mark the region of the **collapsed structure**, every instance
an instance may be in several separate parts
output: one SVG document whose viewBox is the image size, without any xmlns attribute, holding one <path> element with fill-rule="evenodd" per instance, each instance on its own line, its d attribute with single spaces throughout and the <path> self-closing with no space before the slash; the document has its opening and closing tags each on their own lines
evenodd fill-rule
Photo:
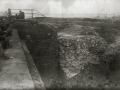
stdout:
<svg viewBox="0 0 120 90">
<path fill-rule="evenodd" d="M 107 82 L 108 85 L 109 81 L 107 79 L 109 76 L 110 71 L 109 73 L 110 66 L 109 68 L 110 60 L 110 56 L 108 55 L 112 55 L 115 50 L 112 49 L 114 48 L 109 47 L 105 40 L 101 37 L 95 32 L 93 27 L 87 27 L 76 25 L 68 25 L 65 29 L 61 30 L 58 34 L 59 48 L 59 59 L 60 65 L 66 76 L 66 83 L 65 87 L 70 88 L 75 86 L 79 88 L 84 87 L 90 87 L 97 88 L 102 85 L 104 88 Z"/>
</svg>

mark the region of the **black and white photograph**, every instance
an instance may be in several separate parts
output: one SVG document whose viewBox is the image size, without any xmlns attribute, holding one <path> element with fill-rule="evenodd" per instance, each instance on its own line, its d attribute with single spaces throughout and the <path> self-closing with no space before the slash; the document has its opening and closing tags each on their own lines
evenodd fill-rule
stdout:
<svg viewBox="0 0 120 90">
<path fill-rule="evenodd" d="M 0 90 L 120 90 L 120 0 L 0 0 Z"/>
</svg>

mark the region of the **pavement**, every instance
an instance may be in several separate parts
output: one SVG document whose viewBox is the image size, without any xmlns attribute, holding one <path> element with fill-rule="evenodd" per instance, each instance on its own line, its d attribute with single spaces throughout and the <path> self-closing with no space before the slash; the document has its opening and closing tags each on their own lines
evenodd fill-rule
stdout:
<svg viewBox="0 0 120 90">
<path fill-rule="evenodd" d="M 1 58 L 0 61 L 0 90 L 2 89 L 3 90 L 35 90 L 35 86 L 33 80 L 31 76 L 30 71 L 28 67 L 28 63 L 27 63 L 23 48 L 20 40 L 18 34 L 17 30 L 13 30 L 13 35 L 10 41 L 10 44 L 14 45 L 12 46 L 13 47 L 5 50 L 5 54 L 7 54 L 10 58 L 11 59 L 6 59 L 8 60 Z"/>
</svg>

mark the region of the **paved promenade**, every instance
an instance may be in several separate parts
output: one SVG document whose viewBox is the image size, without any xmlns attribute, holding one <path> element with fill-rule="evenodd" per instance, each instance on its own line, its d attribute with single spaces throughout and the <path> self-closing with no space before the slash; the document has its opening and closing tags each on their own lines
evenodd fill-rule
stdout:
<svg viewBox="0 0 120 90">
<path fill-rule="evenodd" d="M 13 35 L 10 41 L 10 45 L 11 44 L 14 46 L 11 48 L 6 50 L 5 52 L 9 57 L 10 55 L 10 59 L 6 60 L 4 59 L 0 59 L 0 89 L 5 90 L 35 90 L 35 86 L 33 81 L 32 78 L 31 74 L 30 74 L 28 66 L 25 55 L 23 50 L 22 45 L 19 38 L 17 31 L 18 30 L 13 30 Z"/>
</svg>

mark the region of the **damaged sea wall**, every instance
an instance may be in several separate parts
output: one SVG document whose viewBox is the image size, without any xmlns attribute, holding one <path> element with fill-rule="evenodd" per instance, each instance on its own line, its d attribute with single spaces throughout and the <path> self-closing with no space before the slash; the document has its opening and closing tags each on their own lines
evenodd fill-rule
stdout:
<svg viewBox="0 0 120 90">
<path fill-rule="evenodd" d="M 83 26 L 70 23 L 62 23 L 64 24 L 59 23 L 55 24 L 51 23 L 49 25 L 45 24 L 40 24 L 36 26 L 23 26 L 19 24 L 17 27 L 20 38 L 24 40 L 34 60 L 35 64 L 38 69 L 47 90 L 51 89 L 55 90 L 59 89 L 64 90 L 65 86 L 65 90 L 69 89 L 70 90 L 92 90 L 88 88 L 94 88 L 96 87 L 101 89 L 98 90 L 104 90 L 101 88 L 105 87 L 120 87 L 120 81 L 119 74 L 120 72 L 116 71 L 116 73 L 112 72 L 116 70 L 120 70 L 120 47 L 116 46 L 115 43 L 108 45 L 105 40 L 100 33 L 96 31 L 94 27 L 88 26 Z M 109 71 L 111 69 L 112 73 L 110 77 L 108 79 Z M 106 37 L 108 38 L 108 33 Z M 108 29 L 107 32 L 109 31 Z"/>
<path fill-rule="evenodd" d="M 106 89 L 106 90 L 111 89 L 109 90 L 114 90 L 114 88 L 118 88 L 120 86 L 119 83 L 119 79 L 120 61 L 120 45 L 116 46 L 115 43 L 114 43 L 110 45 L 106 42 L 104 38 L 102 38 L 100 34 L 94 30 L 97 28 L 89 26 L 72 25 L 68 25 L 67 27 L 63 29 L 58 32 L 59 52 L 59 60 L 60 66 L 63 71 L 65 74 L 65 81 L 64 87 L 68 89 L 69 90 L 99 90 L 97 89 L 101 90 Z"/>
<path fill-rule="evenodd" d="M 85 74 L 81 72 L 84 71 L 87 65 L 88 68 L 92 66 L 89 65 L 98 65 L 98 67 L 101 63 L 101 62 L 98 56 L 97 56 L 89 51 L 90 48 L 99 47 L 97 46 L 101 46 L 105 48 L 106 48 L 107 45 L 104 39 L 98 36 L 90 35 L 76 35 L 76 36 L 69 34 L 62 33 L 58 33 L 59 50 L 59 59 L 60 65 L 65 74 L 67 79 L 65 88 L 67 86 L 68 86 L 67 88 L 76 85 L 74 86 L 79 85 L 79 87 L 85 87 L 90 85 L 90 84 L 92 85 L 91 81 L 87 80 L 85 80 L 80 79 L 79 75 L 83 74 Z M 96 87 L 99 85 L 94 83 L 92 87 Z M 78 85 L 77 83 L 78 81 L 82 81 Z M 84 77 L 84 79 L 85 79 L 89 76 L 85 76 L 87 77 Z M 84 82 L 84 86 L 83 84 L 83 80 Z M 105 76 L 102 77 L 106 78 Z M 88 83 L 89 81 L 89 85 Z M 89 73 L 89 70 L 88 71 Z"/>
<path fill-rule="evenodd" d="M 108 80 L 107 76 L 109 73 L 109 65 L 112 66 L 111 70 L 115 69 L 114 65 L 119 67 L 115 67 L 119 69 L 120 67 L 119 59 L 118 57 L 120 54 L 118 53 L 118 56 L 114 55 L 115 54 L 112 54 L 117 52 L 119 48 L 117 49 L 111 48 L 101 36 L 94 29 L 94 27 L 88 26 L 84 26 L 68 24 L 69 25 L 65 24 L 62 28 L 58 27 L 60 29 L 58 30 L 50 28 L 50 25 L 42 24 L 41 24 L 37 26 L 26 27 L 22 29 L 24 27 L 19 28 L 19 34 L 21 37 L 21 39 L 24 39 L 28 48 L 41 75 L 41 76 L 46 88 L 49 89 L 51 88 L 56 90 L 59 88 L 66 88 L 65 90 L 70 88 L 72 90 L 80 90 L 75 88 L 81 88 L 100 87 L 107 87 L 111 82 L 112 81 Z M 115 56 L 117 61 L 118 62 L 114 63 L 115 62 L 114 58 Z M 114 86 L 117 84 L 110 84 Z M 109 61 L 112 60 L 112 62 Z M 85 89 L 81 89 L 82 90 L 84 90 Z M 118 64 L 117 66 L 116 63 Z"/>
<path fill-rule="evenodd" d="M 64 36 L 58 38 L 60 51 L 59 52 L 59 56 L 60 56 L 59 58 L 62 68 L 68 68 L 67 72 L 68 71 L 72 72 L 79 72 L 80 69 L 84 68 L 84 64 L 91 63 L 95 64 L 99 64 L 100 62 L 99 63 L 99 58 L 95 56 L 96 55 L 90 53 L 88 50 L 89 48 L 98 46 L 99 45 L 105 45 L 106 43 L 102 38 L 98 38 L 94 36 L 75 36 L 69 35 L 69 36 L 65 34 L 64 35 Z M 71 67 L 68 66 L 72 65 L 71 66 Z"/>
</svg>

